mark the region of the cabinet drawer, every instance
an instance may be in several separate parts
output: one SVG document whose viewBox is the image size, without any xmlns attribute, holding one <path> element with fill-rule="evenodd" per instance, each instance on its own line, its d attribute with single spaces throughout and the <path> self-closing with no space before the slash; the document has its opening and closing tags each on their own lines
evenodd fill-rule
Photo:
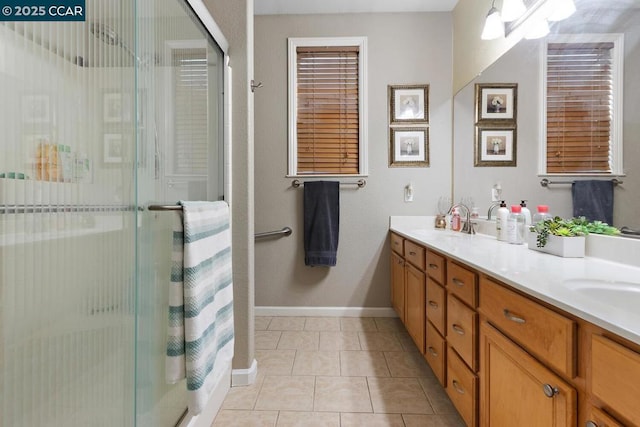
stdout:
<svg viewBox="0 0 640 427">
<path fill-rule="evenodd" d="M 391 249 L 403 257 L 403 253 L 404 245 L 403 243 L 404 239 L 400 236 L 394 233 L 391 233 Z"/>
<path fill-rule="evenodd" d="M 444 257 L 432 251 L 428 250 L 426 253 L 426 262 L 427 272 L 429 276 L 436 280 L 439 284 L 444 285 L 445 275 L 445 271 L 446 261 Z"/>
<path fill-rule="evenodd" d="M 554 368 L 572 378 L 575 374 L 576 344 L 576 326 L 575 322 L 557 313 L 482 276 L 480 283 L 480 304 L 479 311 L 487 317 L 490 322 L 515 340 L 522 346 Z"/>
<path fill-rule="evenodd" d="M 404 249 L 405 259 L 424 272 L 425 268 L 425 248 L 412 242 L 408 240 L 404 240 Z"/>
<path fill-rule="evenodd" d="M 640 413 L 638 407 L 640 392 L 640 354 L 629 349 L 602 336 L 593 335 L 591 341 L 591 358 L 592 362 L 591 371 L 591 393 L 604 402 L 614 411 L 633 425 L 640 425 Z"/>
<path fill-rule="evenodd" d="M 462 359 L 474 372 L 477 371 L 477 359 L 476 355 L 477 341 L 477 316 L 475 312 L 458 300 L 455 296 L 449 295 L 447 302 L 447 330 L 446 337 L 450 346 L 453 347 Z"/>
<path fill-rule="evenodd" d="M 477 306 L 477 274 L 474 272 L 449 260 L 447 264 L 447 288 L 464 302 L 474 308 Z"/>
<path fill-rule="evenodd" d="M 623 425 L 602 411 L 597 408 L 591 407 L 589 413 L 585 426 L 586 427 L 624 427 Z"/>
<path fill-rule="evenodd" d="M 430 322 L 427 322 L 426 331 L 426 340 L 424 357 L 432 369 L 435 375 L 443 386 L 445 386 L 446 374 L 446 342 L 443 338 Z"/>
<path fill-rule="evenodd" d="M 478 425 L 477 414 L 478 413 L 477 406 L 477 378 L 465 365 L 460 358 L 456 355 L 454 351 L 449 351 L 447 355 L 447 382 L 446 391 L 454 405 L 460 414 L 467 426 L 473 427 Z"/>
<path fill-rule="evenodd" d="M 427 318 L 442 336 L 446 334 L 445 316 L 446 302 L 446 293 L 444 288 L 434 281 L 431 277 L 427 276 L 426 283 L 426 290 L 427 294 L 426 307 Z"/>
</svg>

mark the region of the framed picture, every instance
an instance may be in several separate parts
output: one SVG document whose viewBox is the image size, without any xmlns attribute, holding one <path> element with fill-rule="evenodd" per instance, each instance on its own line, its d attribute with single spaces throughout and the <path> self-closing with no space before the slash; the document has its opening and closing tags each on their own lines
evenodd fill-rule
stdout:
<svg viewBox="0 0 640 427">
<path fill-rule="evenodd" d="M 390 124 L 407 124 L 411 123 L 418 124 L 428 124 L 429 120 L 428 101 L 429 85 L 388 85 L 388 93 L 390 113 Z"/>
<path fill-rule="evenodd" d="M 514 125 L 516 124 L 517 114 L 517 84 L 475 84 L 476 120 L 477 123 L 494 121 L 509 121 Z"/>
<path fill-rule="evenodd" d="M 50 100 L 49 95 L 26 95 L 22 97 L 22 119 L 23 123 L 31 123 L 35 124 L 38 123 L 43 124 L 51 122 Z"/>
<path fill-rule="evenodd" d="M 390 167 L 424 167 L 429 166 L 429 153 L 428 128 L 390 128 Z"/>
<path fill-rule="evenodd" d="M 122 163 L 124 159 L 125 148 L 124 145 L 124 139 L 122 134 L 108 133 L 104 135 L 103 162 L 109 164 Z"/>
<path fill-rule="evenodd" d="M 476 126 L 476 136 L 475 157 L 474 166 L 516 166 L 516 156 L 517 152 L 516 137 L 516 127 L 505 128 L 487 127 Z"/>
<path fill-rule="evenodd" d="M 103 100 L 103 119 L 105 123 L 113 123 L 130 122 L 132 117 L 131 100 L 126 94 L 120 93 L 105 93 Z"/>
</svg>

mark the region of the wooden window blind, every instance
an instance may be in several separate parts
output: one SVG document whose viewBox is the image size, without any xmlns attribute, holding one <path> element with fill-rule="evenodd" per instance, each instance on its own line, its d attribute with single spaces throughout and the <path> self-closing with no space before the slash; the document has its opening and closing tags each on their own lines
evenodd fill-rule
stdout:
<svg viewBox="0 0 640 427">
<path fill-rule="evenodd" d="M 175 113 L 175 141 L 173 146 L 172 173 L 182 175 L 206 175 L 208 170 L 208 76 L 207 53 L 204 48 L 188 48 L 173 50 Z"/>
<path fill-rule="evenodd" d="M 547 47 L 546 105 L 547 140 L 546 159 L 548 173 L 612 173 L 613 60 L 611 55 L 615 44 L 609 41 L 600 43 L 549 43 Z"/>
<path fill-rule="evenodd" d="M 359 147 L 360 129 L 359 104 L 360 100 L 359 87 L 359 46 L 303 47 L 298 46 L 296 50 L 297 86 L 296 134 L 297 138 L 297 174 L 359 174 Z"/>
</svg>

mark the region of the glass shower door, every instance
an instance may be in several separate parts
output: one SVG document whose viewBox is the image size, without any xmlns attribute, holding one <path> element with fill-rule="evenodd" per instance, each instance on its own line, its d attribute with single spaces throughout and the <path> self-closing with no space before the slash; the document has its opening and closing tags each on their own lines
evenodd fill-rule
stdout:
<svg viewBox="0 0 640 427">
<path fill-rule="evenodd" d="M 222 122 L 224 55 L 183 0 L 138 0 L 137 54 L 141 59 L 137 68 L 137 114 L 139 118 L 137 134 L 137 200 L 140 208 L 137 232 L 138 321 L 137 328 L 136 379 L 137 424 L 143 426 L 173 426 L 187 408 L 185 381 L 172 385 L 165 382 L 165 354 L 168 317 L 168 294 L 171 264 L 172 222 L 177 213 L 170 211 L 149 211 L 146 207 L 156 204 L 175 204 L 181 200 L 217 200 L 223 198 L 223 131 Z"/>
</svg>

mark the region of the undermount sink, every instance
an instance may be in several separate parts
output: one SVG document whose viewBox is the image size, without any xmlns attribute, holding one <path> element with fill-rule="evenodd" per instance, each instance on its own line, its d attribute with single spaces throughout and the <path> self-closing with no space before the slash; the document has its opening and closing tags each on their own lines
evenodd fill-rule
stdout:
<svg viewBox="0 0 640 427">
<path fill-rule="evenodd" d="M 579 292 L 586 296 L 618 307 L 636 311 L 640 305 L 640 283 L 601 279 L 597 279 L 580 278 L 576 279 L 568 279 L 563 282 L 569 288 Z"/>
</svg>

